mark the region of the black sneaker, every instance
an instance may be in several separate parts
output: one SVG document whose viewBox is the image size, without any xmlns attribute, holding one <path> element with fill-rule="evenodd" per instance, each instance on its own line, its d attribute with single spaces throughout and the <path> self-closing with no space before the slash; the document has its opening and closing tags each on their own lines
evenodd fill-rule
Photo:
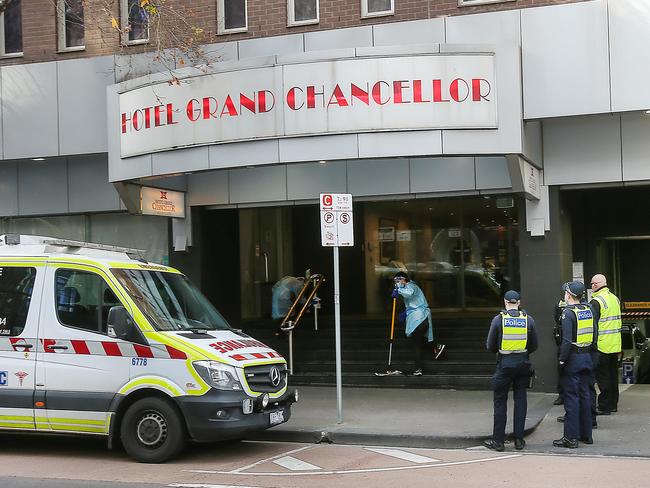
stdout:
<svg viewBox="0 0 650 488">
<path fill-rule="evenodd" d="M 594 442 L 592 437 L 588 437 L 590 438 L 580 438 L 579 441 L 585 444 L 592 445 Z"/>
<path fill-rule="evenodd" d="M 483 441 L 483 446 L 487 447 L 489 449 L 494 450 L 498 452 L 502 452 L 506 449 L 503 442 L 500 443 L 495 441 L 491 439 L 490 439 L 488 440 Z"/>
<path fill-rule="evenodd" d="M 556 447 L 562 447 L 569 448 L 573 449 L 578 447 L 578 441 L 575 439 L 569 439 L 565 437 L 560 438 L 562 439 L 558 439 L 553 441 L 553 445 Z"/>
<path fill-rule="evenodd" d="M 611 415 L 611 413 L 610 411 L 606 411 L 598 409 L 597 409 L 596 413 L 598 414 L 596 415 L 607 416 Z"/>
<path fill-rule="evenodd" d="M 422 376 L 423 374 L 423 373 L 422 369 L 418 369 L 412 372 L 413 377 L 414 376 Z"/>
<path fill-rule="evenodd" d="M 517 450 L 521 450 L 525 448 L 526 443 L 524 439 L 515 439 L 514 442 L 516 451 Z"/>
</svg>

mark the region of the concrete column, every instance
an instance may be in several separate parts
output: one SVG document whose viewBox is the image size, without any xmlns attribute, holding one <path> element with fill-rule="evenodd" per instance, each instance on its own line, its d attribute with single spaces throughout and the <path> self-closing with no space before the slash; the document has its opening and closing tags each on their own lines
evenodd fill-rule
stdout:
<svg viewBox="0 0 650 488">
<path fill-rule="evenodd" d="M 557 349 L 552 333 L 554 323 L 553 314 L 554 307 L 561 297 L 561 285 L 571 279 L 572 267 L 571 225 L 569 213 L 563 208 L 561 195 L 558 187 L 550 187 L 549 192 L 550 218 L 551 231 L 546 231 L 544 237 L 531 237 L 522 224 L 519 239 L 522 307 L 535 318 L 539 339 L 539 348 L 531 357 L 537 372 L 536 390 L 552 392 L 557 388 Z M 520 222 L 525 222 L 525 205 L 522 199 L 520 203 Z"/>
</svg>

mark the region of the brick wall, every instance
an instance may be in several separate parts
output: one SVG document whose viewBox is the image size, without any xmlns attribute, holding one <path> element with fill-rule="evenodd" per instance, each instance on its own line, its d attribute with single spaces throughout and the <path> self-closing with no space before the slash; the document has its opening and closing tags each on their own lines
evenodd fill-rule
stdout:
<svg viewBox="0 0 650 488">
<path fill-rule="evenodd" d="M 458 7 L 458 0 L 395 0 L 395 14 L 390 16 L 361 19 L 360 0 L 320 0 L 320 24 L 296 27 L 287 27 L 287 0 L 248 0 L 248 32 L 216 36 L 216 0 L 164 0 L 171 5 L 188 24 L 204 29 L 204 42 L 219 42 L 382 23 L 433 18 L 437 17 L 549 5 L 580 2 L 590 0 L 523 0 L 469 7 Z M 155 49 L 154 45 L 140 46 L 120 46 L 119 32 L 111 28 L 109 15 L 100 10 L 107 7 L 118 18 L 118 0 L 85 0 L 85 51 L 57 52 L 57 31 L 55 7 L 56 0 L 22 0 L 23 28 L 23 57 L 0 59 L 0 65 L 17 64 L 87 57 L 117 53 L 132 54 Z"/>
</svg>

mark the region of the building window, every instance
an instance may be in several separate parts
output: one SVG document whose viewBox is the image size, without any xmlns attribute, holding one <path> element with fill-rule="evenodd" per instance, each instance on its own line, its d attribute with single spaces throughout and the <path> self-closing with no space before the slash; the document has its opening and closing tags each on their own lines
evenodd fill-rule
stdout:
<svg viewBox="0 0 650 488">
<path fill-rule="evenodd" d="M 246 0 L 218 0 L 218 9 L 217 28 L 218 34 L 227 34 L 247 31 L 247 4 Z"/>
<path fill-rule="evenodd" d="M 296 26 L 310 24 L 317 24 L 319 21 L 319 0 L 288 0 L 287 5 L 288 9 L 288 26 Z"/>
<path fill-rule="evenodd" d="M 141 6 L 141 0 L 121 0 L 122 13 L 123 39 L 123 44 L 130 45 L 147 43 L 149 40 L 149 16 L 145 7 Z"/>
<path fill-rule="evenodd" d="M 390 15 L 394 15 L 394 0 L 361 0 L 361 13 L 362 18 Z"/>
<path fill-rule="evenodd" d="M 480 5 L 498 3 L 502 3 L 516 1 L 514 0 L 458 0 L 458 3 L 459 7 L 468 6 Z"/>
<path fill-rule="evenodd" d="M 84 48 L 84 23 L 83 0 L 58 0 L 57 5 L 58 33 L 59 51 L 75 50 L 80 50 Z"/>
<path fill-rule="evenodd" d="M 5 56 L 18 56 L 22 55 L 23 48 L 22 37 L 22 9 L 20 0 L 13 0 L 3 14 L 0 15 L 0 30 L 2 30 L 2 35 L 0 35 L 0 41 L 1 45 L 0 55 Z"/>
</svg>

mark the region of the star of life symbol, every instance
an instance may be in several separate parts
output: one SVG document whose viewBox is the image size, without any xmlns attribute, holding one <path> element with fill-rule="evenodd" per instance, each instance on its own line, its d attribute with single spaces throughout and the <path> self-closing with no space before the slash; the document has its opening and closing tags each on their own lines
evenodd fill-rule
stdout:
<svg viewBox="0 0 650 488">
<path fill-rule="evenodd" d="M 169 192 L 165 191 L 160 191 L 160 199 L 165 199 L 166 201 L 167 197 L 167 193 Z"/>
<path fill-rule="evenodd" d="M 29 374 L 23 371 L 20 371 L 15 373 L 16 374 L 14 375 L 18 377 L 20 386 L 23 386 L 23 381 L 26 376 Z"/>
</svg>

